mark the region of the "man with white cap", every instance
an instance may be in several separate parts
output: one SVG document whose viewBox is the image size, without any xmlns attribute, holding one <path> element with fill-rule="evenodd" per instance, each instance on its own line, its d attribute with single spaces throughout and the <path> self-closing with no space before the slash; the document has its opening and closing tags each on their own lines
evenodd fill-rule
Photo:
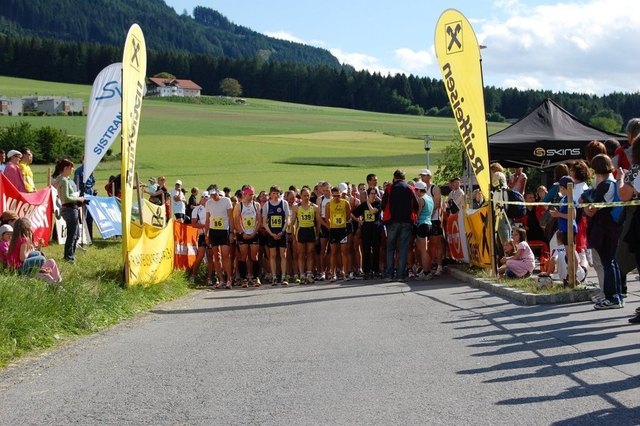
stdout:
<svg viewBox="0 0 640 426">
<path fill-rule="evenodd" d="M 175 184 L 174 190 L 172 190 L 171 195 L 172 205 L 172 209 L 176 222 L 183 223 L 185 215 L 186 208 L 184 192 L 183 194 L 182 189 L 182 181 L 178 179 Z"/>
<path fill-rule="evenodd" d="M 18 191 L 23 192 L 27 192 L 22 175 L 22 173 L 18 164 L 21 160 L 22 156 L 21 152 L 17 150 L 10 150 L 7 155 L 8 161 L 6 165 L 5 169 L 3 173 Z"/>
<path fill-rule="evenodd" d="M 432 172 L 428 169 L 423 169 L 420 173 L 420 180 L 426 184 L 426 194 L 430 196 L 433 200 L 434 205 L 431 220 L 431 232 L 428 241 L 428 246 L 432 260 L 436 262 L 437 268 L 434 275 L 441 275 L 443 271 L 443 262 L 445 251 L 445 242 L 441 218 L 442 211 L 441 206 L 442 201 L 440 188 L 436 185 L 432 183 Z M 430 272 L 425 270 L 425 273 Z"/>
<path fill-rule="evenodd" d="M 214 268 L 218 281 L 215 288 L 220 288 L 223 284 L 226 272 L 226 284 L 224 285 L 227 289 L 231 289 L 232 273 L 232 267 L 230 255 L 230 238 L 229 233 L 233 220 L 232 214 L 233 208 L 231 200 L 224 196 L 224 190 L 212 189 L 210 192 L 210 198 L 205 204 L 206 219 L 205 221 L 208 225 L 208 231 L 207 240 L 210 250 L 209 256 L 207 285 L 213 285 L 212 278 L 214 274 Z"/>
</svg>

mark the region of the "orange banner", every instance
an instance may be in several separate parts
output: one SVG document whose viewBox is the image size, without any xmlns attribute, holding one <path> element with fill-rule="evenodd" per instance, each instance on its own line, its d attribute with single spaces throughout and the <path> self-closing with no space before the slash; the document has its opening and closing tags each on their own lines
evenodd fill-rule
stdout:
<svg viewBox="0 0 640 426">
<path fill-rule="evenodd" d="M 196 258 L 197 250 L 198 229 L 188 224 L 174 222 L 174 239 L 175 243 L 174 258 L 174 269 L 189 269 L 194 263 Z"/>
</svg>

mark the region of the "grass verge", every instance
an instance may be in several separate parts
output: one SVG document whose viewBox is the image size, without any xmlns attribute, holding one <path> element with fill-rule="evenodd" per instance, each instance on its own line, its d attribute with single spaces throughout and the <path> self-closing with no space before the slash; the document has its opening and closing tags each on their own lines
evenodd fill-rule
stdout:
<svg viewBox="0 0 640 426">
<path fill-rule="evenodd" d="M 574 292 L 579 291 L 585 291 L 585 288 L 578 286 L 573 288 L 565 287 L 560 283 L 554 283 L 552 286 L 538 287 L 535 280 L 536 274 L 534 274 L 527 278 L 500 278 L 491 276 L 491 272 L 488 270 L 464 264 L 455 266 L 464 272 L 479 278 L 491 280 L 500 285 L 516 289 L 533 294 L 557 294 Z"/>
<path fill-rule="evenodd" d="M 14 275 L 5 271 L 0 274 L 0 367 L 4 367 L 10 362 L 25 354 L 38 352 L 75 337 L 96 332 L 145 311 L 161 302 L 171 300 L 189 293 L 189 289 L 184 273 L 177 271 L 164 283 L 147 287 L 138 286 L 127 288 L 121 286 L 122 263 L 120 242 L 98 240 L 84 253 L 77 251 L 78 261 L 74 264 L 59 262 L 63 278 L 62 288 L 54 288 L 37 279 Z M 62 246 L 53 245 L 44 249 L 46 256 L 57 260 L 62 258 Z"/>
</svg>

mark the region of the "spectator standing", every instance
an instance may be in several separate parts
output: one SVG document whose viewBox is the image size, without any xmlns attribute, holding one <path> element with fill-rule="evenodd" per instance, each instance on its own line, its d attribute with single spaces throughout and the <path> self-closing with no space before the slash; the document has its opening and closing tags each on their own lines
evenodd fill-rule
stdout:
<svg viewBox="0 0 640 426">
<path fill-rule="evenodd" d="M 64 259 L 69 262 L 74 263 L 75 259 L 76 244 L 79 237 L 79 205 L 84 204 L 84 197 L 78 195 L 79 193 L 74 182 L 70 177 L 73 171 L 74 163 L 67 159 L 57 161 L 53 176 L 53 184 L 56 188 L 61 202 L 61 215 L 65 222 L 67 230 L 64 252 Z"/>
<path fill-rule="evenodd" d="M 183 223 L 186 209 L 185 198 L 184 194 L 182 190 L 182 180 L 177 180 L 174 188 L 171 193 L 171 204 L 173 213 L 175 218 L 178 223 Z"/>
<path fill-rule="evenodd" d="M 386 279 L 390 281 L 394 278 L 394 261 L 396 250 L 398 251 L 397 279 L 404 280 L 405 276 L 409 245 L 413 230 L 413 227 L 418 210 L 418 202 L 414 191 L 409 187 L 405 181 L 405 172 L 399 169 L 394 172 L 393 178 L 393 182 L 386 187 L 382 200 L 383 219 L 387 229 L 386 275 Z"/>
<path fill-rule="evenodd" d="M 475 189 L 472 194 L 472 209 L 478 209 L 482 207 L 484 205 L 485 201 L 482 191 L 479 189 Z"/>
<path fill-rule="evenodd" d="M 206 242 L 206 234 L 208 229 L 208 225 L 206 222 L 206 215 L 205 204 L 209 199 L 209 195 L 207 191 L 203 191 L 198 205 L 192 210 L 191 223 L 193 227 L 198 229 L 198 238 L 197 243 L 198 247 L 196 257 L 189 276 L 190 281 L 195 281 L 198 271 L 203 260 L 208 251 L 208 248 Z"/>
<path fill-rule="evenodd" d="M 6 166 L 5 164 L 6 158 L 6 154 L 4 150 L 0 150 L 0 173 L 4 172 Z"/>
<path fill-rule="evenodd" d="M 33 177 L 33 173 L 30 167 L 33 160 L 33 154 L 28 148 L 24 148 L 21 152 L 22 156 L 18 165 L 20 169 L 26 192 L 35 192 L 36 189 Z"/>
<path fill-rule="evenodd" d="M 96 180 L 93 171 L 89 176 L 86 181 L 83 182 L 84 170 L 84 166 L 83 164 L 75 170 L 74 175 L 74 180 L 80 192 L 80 196 L 90 195 L 88 196 L 93 196 L 97 195 L 97 191 L 94 189 Z M 93 219 L 91 215 L 88 210 L 85 204 L 82 211 L 84 220 L 87 225 L 90 240 L 93 240 Z"/>
<path fill-rule="evenodd" d="M 152 177 L 148 179 L 148 185 L 146 185 L 146 187 L 145 192 L 150 195 L 157 191 L 158 189 L 157 179 L 154 177 Z"/>
<path fill-rule="evenodd" d="M 450 180 L 450 186 L 451 190 L 449 194 L 449 200 L 455 204 L 457 209 L 456 211 L 465 208 L 465 193 L 460 186 L 461 182 L 459 177 L 456 177 Z M 452 207 L 450 203 L 449 207 L 454 214 L 454 210 Z"/>
<path fill-rule="evenodd" d="M 508 196 L 506 193 L 507 184 L 506 183 L 506 178 L 503 172 L 497 171 L 492 174 L 492 200 L 494 204 L 495 223 L 500 244 L 498 246 L 500 249 L 511 237 L 511 230 L 512 228 L 508 217 L 507 216 L 504 201 L 508 201 Z"/>
<path fill-rule="evenodd" d="M 622 227 L 619 220 L 623 207 L 609 207 L 600 209 L 589 206 L 584 209 L 585 214 L 590 217 L 587 230 L 588 243 L 591 248 L 596 250 L 604 273 L 604 281 L 602 286 L 605 299 L 593 305 L 596 310 L 623 308 L 620 269 L 615 257 L 615 253 Z M 617 186 L 613 176 L 613 165 L 611 159 L 602 153 L 593 158 L 591 165 L 596 175 L 596 183 L 592 201 L 596 203 L 617 201 Z"/>
<path fill-rule="evenodd" d="M 7 178 L 14 186 L 18 191 L 23 192 L 27 192 L 19 165 L 18 165 L 22 157 L 22 155 L 19 151 L 15 150 L 10 150 L 7 155 L 8 159 L 5 169 L 3 173 Z"/>
<path fill-rule="evenodd" d="M 198 205 L 198 199 L 197 197 L 199 193 L 199 188 L 195 187 L 193 187 L 190 192 L 190 196 L 187 203 L 186 208 L 185 215 L 188 220 L 190 220 L 192 213 L 193 209 Z"/>
<path fill-rule="evenodd" d="M 522 167 L 514 168 L 514 172 L 509 178 L 508 183 L 508 187 L 513 190 L 519 192 L 520 194 L 524 194 L 528 178 L 524 172 Z"/>
</svg>

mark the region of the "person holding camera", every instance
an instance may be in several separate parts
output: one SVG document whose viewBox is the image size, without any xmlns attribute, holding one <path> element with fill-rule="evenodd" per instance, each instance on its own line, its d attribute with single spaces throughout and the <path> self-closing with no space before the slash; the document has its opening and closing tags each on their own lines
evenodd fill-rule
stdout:
<svg viewBox="0 0 640 426">
<path fill-rule="evenodd" d="M 84 197 L 80 196 L 75 183 L 71 177 L 74 167 L 74 163 L 67 159 L 60 159 L 56 164 L 53 176 L 53 186 L 57 189 L 59 198 L 61 202 L 61 215 L 65 222 L 67 231 L 64 252 L 64 260 L 74 263 L 76 246 L 79 236 L 79 207 L 83 206 L 85 202 Z"/>
</svg>

